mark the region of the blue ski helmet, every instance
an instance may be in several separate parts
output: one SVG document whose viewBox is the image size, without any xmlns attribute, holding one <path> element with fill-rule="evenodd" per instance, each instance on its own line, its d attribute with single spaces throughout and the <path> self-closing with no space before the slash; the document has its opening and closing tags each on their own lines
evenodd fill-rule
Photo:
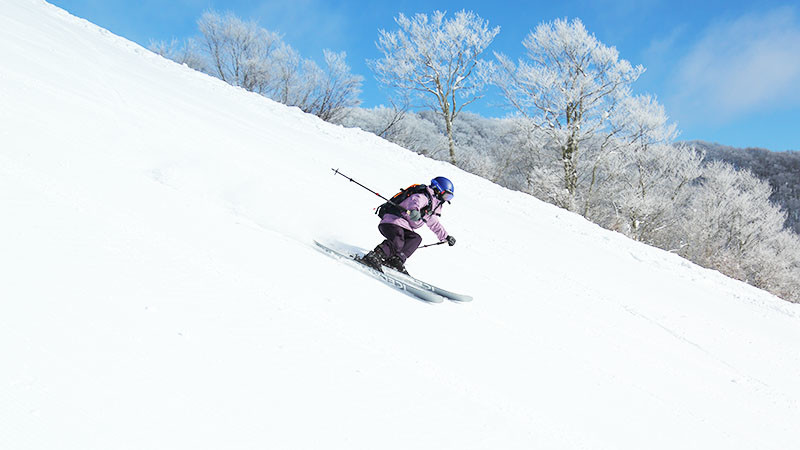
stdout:
<svg viewBox="0 0 800 450">
<path fill-rule="evenodd" d="M 438 196 L 439 194 L 443 200 L 449 202 L 454 196 L 454 190 L 453 183 L 448 179 L 444 177 L 437 177 L 431 180 L 430 186 Z"/>
</svg>

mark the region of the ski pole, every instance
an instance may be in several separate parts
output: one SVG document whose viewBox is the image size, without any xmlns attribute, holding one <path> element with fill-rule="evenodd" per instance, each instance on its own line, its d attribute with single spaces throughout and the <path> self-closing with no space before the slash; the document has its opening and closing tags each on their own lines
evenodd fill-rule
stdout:
<svg viewBox="0 0 800 450">
<path fill-rule="evenodd" d="M 372 190 L 355 180 L 339 171 L 338 169 L 332 169 L 335 173 L 336 176 L 336 174 L 341 175 L 349 180 L 349 181 L 354 183 L 370 192 L 384 200 L 388 202 L 390 202 L 391 201 L 387 199 L 378 193 Z"/>
<path fill-rule="evenodd" d="M 418 247 L 418 249 L 419 249 L 432 246 L 440 245 L 448 242 L 446 241 L 441 241 L 433 244 L 429 244 Z"/>
</svg>

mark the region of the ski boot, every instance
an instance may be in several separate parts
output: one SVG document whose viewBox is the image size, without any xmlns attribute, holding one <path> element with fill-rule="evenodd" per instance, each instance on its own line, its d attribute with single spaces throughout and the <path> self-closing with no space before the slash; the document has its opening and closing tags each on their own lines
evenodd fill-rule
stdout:
<svg viewBox="0 0 800 450">
<path fill-rule="evenodd" d="M 383 264 L 397 271 L 410 276 L 404 265 L 403 261 L 401 259 L 398 255 L 394 255 L 385 260 Z"/>
<path fill-rule="evenodd" d="M 386 256 L 380 248 L 381 247 L 376 247 L 375 249 L 369 252 L 361 258 L 361 262 L 368 266 L 380 271 L 383 264 L 385 264 Z"/>
</svg>

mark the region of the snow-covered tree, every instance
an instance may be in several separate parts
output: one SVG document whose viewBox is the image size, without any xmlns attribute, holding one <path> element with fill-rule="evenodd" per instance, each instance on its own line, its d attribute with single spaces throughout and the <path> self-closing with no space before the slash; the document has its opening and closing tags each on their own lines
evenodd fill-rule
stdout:
<svg viewBox="0 0 800 450">
<path fill-rule="evenodd" d="M 546 134 L 550 145 L 558 151 L 563 171 L 561 186 L 565 192 L 562 206 L 574 210 L 579 180 L 579 155 L 585 144 L 603 134 L 612 137 L 616 132 L 609 120 L 621 100 L 629 95 L 629 85 L 635 81 L 644 70 L 641 66 L 632 66 L 628 61 L 620 59 L 616 49 L 602 44 L 594 36 L 589 34 L 580 20 L 576 19 L 571 22 L 560 20 L 539 25 L 522 43 L 527 50 L 527 60 L 521 60 L 516 64 L 504 55 L 496 54 L 501 68 L 495 81 L 510 105 Z"/>
<path fill-rule="evenodd" d="M 516 151 L 522 143 L 518 136 L 516 120 L 512 118 L 503 119 L 485 118 L 473 113 L 464 112 L 454 127 L 454 136 L 460 147 L 461 151 L 460 166 L 467 170 L 491 181 L 519 189 L 521 176 L 526 172 L 525 153 Z"/>
<path fill-rule="evenodd" d="M 351 73 L 345 61 L 346 54 L 333 52 L 327 49 L 323 51 L 326 66 L 323 70 L 313 60 L 302 58 L 298 52 L 287 44 L 283 44 L 275 53 L 272 66 L 274 77 L 273 82 L 264 94 L 277 101 L 290 106 L 296 106 L 305 112 L 316 115 L 324 120 L 335 122 L 340 121 L 349 109 L 360 104 L 359 96 L 363 77 Z"/>
<path fill-rule="evenodd" d="M 601 217 L 590 217 L 595 221 L 609 228 L 618 230 L 637 240 L 669 250 L 679 249 L 681 245 L 680 223 L 693 193 L 692 186 L 702 172 L 702 154 L 689 147 L 675 147 L 662 143 L 652 145 L 645 151 L 635 151 L 623 157 L 620 165 L 622 169 L 606 191 L 604 208 L 599 208 Z"/>
<path fill-rule="evenodd" d="M 700 175 L 702 154 L 687 146 L 673 148 L 671 144 L 677 133 L 675 125 L 669 123 L 663 107 L 650 96 L 629 96 L 621 99 L 618 106 L 609 118 L 610 128 L 614 133 L 604 135 L 602 141 L 590 147 L 586 173 L 578 180 L 582 191 L 583 215 L 593 220 L 624 232 L 634 238 L 651 243 L 656 230 L 667 228 L 672 221 L 670 211 L 674 210 L 680 203 L 689 183 Z M 613 213 L 613 220 L 607 217 Z"/>
<path fill-rule="evenodd" d="M 202 54 L 198 48 L 197 43 L 194 39 L 189 39 L 185 44 L 176 39 L 172 39 L 169 43 L 162 41 L 151 41 L 149 47 L 150 50 L 164 57 L 180 64 L 184 64 L 196 70 L 206 72 L 206 63 Z"/>
<path fill-rule="evenodd" d="M 274 54 L 274 78 L 267 95 L 271 98 L 281 103 L 292 106 L 296 106 L 303 110 L 307 110 L 312 102 L 311 98 L 315 87 L 321 74 L 319 67 L 313 61 L 305 59 L 294 48 L 287 44 L 282 44 Z"/>
<path fill-rule="evenodd" d="M 416 153 L 443 160 L 448 148 L 447 139 L 441 134 L 437 124 L 416 113 L 404 113 L 399 118 L 397 108 L 381 106 L 369 109 L 352 108 L 345 119 L 339 122 L 344 126 L 360 128 L 365 131 L 371 132 Z M 387 128 L 387 124 L 391 122 L 391 127 Z"/>
<path fill-rule="evenodd" d="M 430 17 L 425 14 L 417 14 L 410 18 L 400 13 L 394 20 L 400 28 L 395 31 L 379 30 L 378 48 L 385 56 L 371 63 L 372 68 L 381 83 L 394 89 L 417 92 L 419 98 L 426 99 L 427 105 L 441 116 L 445 124 L 451 163 L 456 164 L 455 143 L 453 136 L 453 123 L 462 109 L 479 98 L 487 80 L 480 72 L 487 64 L 479 58 L 499 32 L 499 27 L 489 29 L 488 22 L 470 11 L 461 10 L 451 19 L 445 19 L 445 12 L 435 11 Z"/>
<path fill-rule="evenodd" d="M 322 69 L 312 60 L 303 58 L 295 49 L 283 42 L 279 34 L 261 28 L 254 22 L 246 22 L 230 13 L 224 15 L 214 12 L 205 12 L 197 22 L 201 35 L 197 40 L 191 39 L 181 48 L 175 40 L 169 44 L 158 42 L 151 44 L 151 49 L 164 56 L 221 79 L 231 84 L 263 95 L 290 106 L 296 106 L 306 112 L 314 114 L 327 121 L 333 121 L 361 102 L 358 98 L 363 77 L 350 73 L 350 67 L 345 63 L 345 52 L 338 53 L 325 49 L 323 53 L 326 67 Z"/>
<path fill-rule="evenodd" d="M 783 229 L 786 214 L 768 200 L 772 190 L 767 182 L 760 180 L 747 171 L 737 170 L 728 164 L 714 161 L 705 168 L 701 182 L 696 185 L 682 225 L 686 243 L 679 253 L 703 266 L 714 268 L 728 275 L 773 292 L 795 290 L 794 301 L 800 301 L 797 278 L 800 273 L 800 242 L 794 234 Z"/>
<path fill-rule="evenodd" d="M 315 98 L 313 103 L 308 111 L 327 121 L 339 121 L 347 113 L 348 109 L 360 104 L 358 97 L 364 77 L 357 75 L 351 74 L 349 66 L 345 62 L 346 52 L 337 53 L 324 49 L 324 57 L 326 64 L 326 70 L 322 72 L 318 80 Z"/>
<path fill-rule="evenodd" d="M 691 144 L 703 149 L 708 160 L 721 160 L 729 163 L 738 168 L 747 169 L 760 178 L 769 181 L 773 189 L 771 200 L 777 204 L 781 205 L 787 213 L 787 227 L 800 235 L 800 176 L 800 151 L 771 151 L 761 148 L 737 148 L 701 141 L 692 141 Z"/>
<path fill-rule="evenodd" d="M 261 28 L 254 22 L 246 22 L 230 13 L 223 16 L 215 12 L 205 12 L 198 21 L 198 27 L 202 35 L 201 42 L 209 58 L 210 63 L 207 68 L 211 74 L 230 84 L 255 92 L 262 93 L 267 89 L 271 81 L 271 54 L 277 47 L 281 39 L 278 34 Z"/>
</svg>

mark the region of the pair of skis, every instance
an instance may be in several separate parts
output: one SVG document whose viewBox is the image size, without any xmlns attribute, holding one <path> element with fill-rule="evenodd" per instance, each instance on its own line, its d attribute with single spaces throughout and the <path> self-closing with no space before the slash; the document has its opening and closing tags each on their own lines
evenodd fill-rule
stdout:
<svg viewBox="0 0 800 450">
<path fill-rule="evenodd" d="M 430 284 L 385 266 L 380 270 L 362 263 L 356 256 L 350 255 L 329 247 L 319 242 L 315 241 L 316 246 L 322 251 L 333 258 L 339 260 L 392 287 L 427 302 L 434 303 L 442 303 L 445 299 L 460 302 L 467 302 L 472 300 L 471 296 L 455 293 Z"/>
</svg>

